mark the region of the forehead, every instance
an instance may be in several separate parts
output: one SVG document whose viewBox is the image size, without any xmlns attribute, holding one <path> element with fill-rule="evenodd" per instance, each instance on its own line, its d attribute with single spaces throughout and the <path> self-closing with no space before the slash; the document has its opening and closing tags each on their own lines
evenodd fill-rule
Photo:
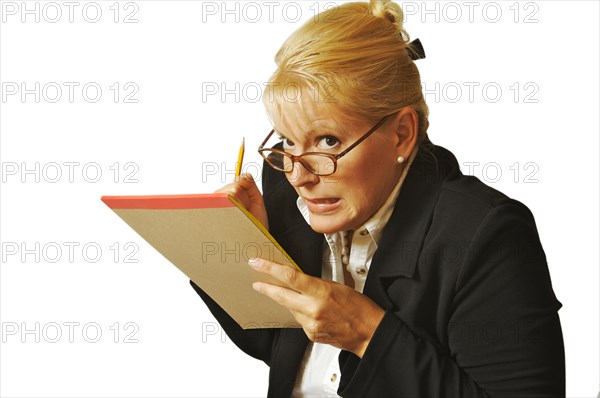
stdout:
<svg viewBox="0 0 600 398">
<path fill-rule="evenodd" d="M 297 101 L 281 101 L 278 105 L 272 117 L 275 129 L 278 133 L 290 138 L 294 138 L 299 139 L 315 133 L 326 131 L 342 134 L 352 131 L 357 122 L 349 122 L 349 118 L 343 114 L 338 107 L 332 104 L 316 101 L 308 90 L 305 90 Z"/>
</svg>

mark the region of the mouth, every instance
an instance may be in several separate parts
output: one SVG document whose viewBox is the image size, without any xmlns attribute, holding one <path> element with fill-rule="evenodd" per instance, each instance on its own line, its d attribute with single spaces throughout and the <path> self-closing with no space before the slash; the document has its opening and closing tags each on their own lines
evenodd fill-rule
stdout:
<svg viewBox="0 0 600 398">
<path fill-rule="evenodd" d="M 327 213 L 333 211 L 338 208 L 341 202 L 339 198 L 312 198 L 314 199 L 303 198 L 308 207 L 310 212 L 316 214 L 320 214 Z"/>
</svg>

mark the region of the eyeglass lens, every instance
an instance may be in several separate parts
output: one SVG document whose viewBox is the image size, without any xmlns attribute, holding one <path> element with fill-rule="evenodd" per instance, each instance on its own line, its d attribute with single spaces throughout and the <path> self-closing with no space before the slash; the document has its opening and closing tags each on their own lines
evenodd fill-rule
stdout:
<svg viewBox="0 0 600 398">
<path fill-rule="evenodd" d="M 329 157 L 316 154 L 306 154 L 300 157 L 300 161 L 303 165 L 306 168 L 311 172 L 318 175 L 328 175 L 334 172 L 335 168 L 334 161 Z M 280 152 L 270 151 L 266 150 L 264 154 L 271 165 L 278 169 L 290 173 L 293 169 L 293 165 L 292 158 L 284 155 Z"/>
</svg>

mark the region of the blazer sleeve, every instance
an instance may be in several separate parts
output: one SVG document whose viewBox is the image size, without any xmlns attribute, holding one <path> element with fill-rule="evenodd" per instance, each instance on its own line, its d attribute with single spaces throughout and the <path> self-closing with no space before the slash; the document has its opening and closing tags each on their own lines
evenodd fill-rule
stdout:
<svg viewBox="0 0 600 398">
<path fill-rule="evenodd" d="M 458 338 L 448 338 L 448 352 L 418 333 L 391 311 L 387 312 L 377 329 L 362 359 L 344 351 L 340 357 L 342 376 L 338 393 L 344 397 L 370 397 L 391 396 L 414 397 L 546 397 L 565 396 L 564 348 L 561 327 L 557 311 L 561 306 L 553 292 L 545 258 L 533 217 L 527 208 L 519 202 L 511 200 L 490 210 L 477 229 L 471 243 L 471 255 L 464 260 L 453 288 L 452 302 L 448 303 L 448 321 L 438 326 L 445 328 L 449 337 L 459 325 L 464 334 Z"/>
<path fill-rule="evenodd" d="M 271 352 L 274 336 L 276 329 L 242 329 L 234 319 L 225 311 L 196 284 L 190 280 L 191 285 L 208 307 L 230 339 L 243 351 L 247 354 L 255 358 L 263 361 L 270 366 Z"/>
</svg>

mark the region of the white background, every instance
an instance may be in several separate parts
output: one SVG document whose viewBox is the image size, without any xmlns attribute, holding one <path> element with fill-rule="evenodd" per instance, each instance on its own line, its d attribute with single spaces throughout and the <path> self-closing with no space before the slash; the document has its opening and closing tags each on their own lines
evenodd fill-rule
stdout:
<svg viewBox="0 0 600 398">
<path fill-rule="evenodd" d="M 209 193 L 231 180 L 240 140 L 246 136 L 245 170 L 258 176 L 256 147 L 271 128 L 255 89 L 266 81 L 274 69 L 273 57 L 285 38 L 327 3 L 317 1 L 257 3 L 183 1 L 75 2 L 72 23 L 65 3 L 3 1 L 0 31 L 0 79 L 3 83 L 0 116 L 2 179 L 0 208 L 2 252 L 0 297 L 1 323 L 0 395 L 8 397 L 153 397 L 266 396 L 268 368 L 242 353 L 226 339 L 186 278 L 99 201 L 101 195 Z M 465 171 L 527 205 L 533 211 L 546 254 L 555 292 L 563 307 L 560 312 L 566 348 L 568 397 L 594 397 L 598 391 L 598 279 L 598 137 L 599 3 L 594 1 L 494 2 L 405 2 L 407 31 L 423 42 L 428 58 L 418 62 L 431 111 L 431 141 L 453 151 Z M 39 104 L 33 93 L 21 98 L 21 88 L 32 90 L 39 81 Z M 23 13 L 23 6 L 34 10 L 37 4 L 39 15 Z M 62 96 L 55 104 L 56 86 L 62 87 Z M 469 171 L 467 162 L 480 162 L 478 167 Z M 103 92 L 94 102 L 96 84 Z M 92 24 L 97 7 L 103 14 Z M 72 103 L 66 83 L 74 87 Z M 213 96 L 205 89 L 219 88 Z M 221 98 L 222 87 L 231 91 Z M 475 87 L 470 99 L 468 85 Z"/>
</svg>

